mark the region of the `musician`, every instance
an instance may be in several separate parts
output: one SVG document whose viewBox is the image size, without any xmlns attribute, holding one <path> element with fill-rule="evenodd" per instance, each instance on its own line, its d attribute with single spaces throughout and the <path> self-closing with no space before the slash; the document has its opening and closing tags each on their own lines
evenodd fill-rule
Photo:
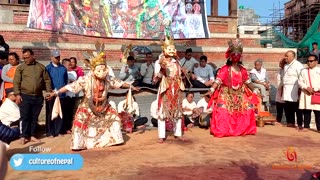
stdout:
<svg viewBox="0 0 320 180">
<path fill-rule="evenodd" d="M 154 70 L 155 62 L 154 64 L 152 57 L 153 59 L 152 53 L 148 53 L 147 52 L 146 57 L 147 62 L 142 64 L 141 63 L 140 71 L 142 78 L 142 85 L 143 87 L 156 88 L 158 87 L 158 85 L 152 84 L 153 74 L 154 74 Z"/>
<path fill-rule="evenodd" d="M 200 66 L 195 68 L 194 69 L 194 74 L 192 74 L 191 79 L 192 79 L 191 82 L 194 88 L 210 88 L 213 83 L 215 79 L 213 73 L 213 71 L 210 65 L 208 64 L 207 63 L 207 56 L 201 56 L 200 59 Z"/>
<path fill-rule="evenodd" d="M 185 85 L 188 87 L 192 86 L 191 85 L 190 79 L 193 72 L 194 68 L 198 67 L 199 63 L 193 56 L 192 58 L 192 50 L 191 48 L 187 48 L 185 53 L 185 57 L 179 60 L 179 62 L 182 68 L 181 67 L 182 72 L 186 79 L 185 80 Z"/>
</svg>

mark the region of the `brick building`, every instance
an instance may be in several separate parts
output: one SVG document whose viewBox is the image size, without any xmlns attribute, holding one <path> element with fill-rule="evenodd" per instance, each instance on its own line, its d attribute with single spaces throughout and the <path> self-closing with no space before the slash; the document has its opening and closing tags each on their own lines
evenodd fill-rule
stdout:
<svg viewBox="0 0 320 180">
<path fill-rule="evenodd" d="M 48 61 L 50 57 L 50 49 L 60 48 L 63 57 L 75 56 L 82 60 L 81 51 L 90 49 L 95 50 L 94 45 L 97 41 L 105 43 L 110 65 L 115 69 L 122 66 L 119 60 L 124 47 L 129 44 L 147 46 L 153 50 L 155 58 L 160 53 L 161 49 L 159 40 L 139 40 L 127 39 L 105 38 L 76 35 L 74 34 L 63 34 L 56 32 L 31 29 L 26 27 L 29 8 L 29 4 L 21 4 L 27 1 L 14 1 L 0 0 L 0 30 L 0 34 L 3 35 L 6 41 L 10 46 L 10 50 L 20 53 L 22 48 L 29 47 L 34 48 L 37 59 L 43 61 Z M 190 47 L 194 50 L 194 55 L 197 59 L 203 54 L 208 56 L 208 61 L 216 64 L 220 67 L 225 61 L 225 52 L 227 48 L 227 40 L 236 38 L 237 30 L 237 0 L 229 0 L 229 16 L 218 16 L 218 0 L 211 0 L 211 14 L 207 17 L 211 38 L 207 39 L 197 39 L 175 40 L 180 57 L 183 57 L 185 49 Z M 253 61 L 258 58 L 262 58 L 266 61 L 265 65 L 271 73 L 270 73 L 273 82 L 275 78 L 275 73 L 272 73 L 277 70 L 279 60 L 288 49 L 268 48 L 260 48 L 260 35 L 241 35 L 240 38 L 244 47 L 244 55 L 243 53 L 244 64 L 249 68 L 253 68 Z"/>
</svg>

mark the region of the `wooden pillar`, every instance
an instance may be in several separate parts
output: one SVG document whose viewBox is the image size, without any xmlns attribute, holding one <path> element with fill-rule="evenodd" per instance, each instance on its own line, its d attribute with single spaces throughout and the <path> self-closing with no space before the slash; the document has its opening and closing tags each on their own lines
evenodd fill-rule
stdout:
<svg viewBox="0 0 320 180">
<path fill-rule="evenodd" d="M 211 0 L 211 16 L 218 16 L 218 0 Z"/>
<path fill-rule="evenodd" d="M 237 8 L 238 4 L 237 6 L 237 0 L 228 0 L 228 6 L 229 12 L 229 16 L 233 17 L 237 17 L 237 12 L 238 6 Z"/>
</svg>

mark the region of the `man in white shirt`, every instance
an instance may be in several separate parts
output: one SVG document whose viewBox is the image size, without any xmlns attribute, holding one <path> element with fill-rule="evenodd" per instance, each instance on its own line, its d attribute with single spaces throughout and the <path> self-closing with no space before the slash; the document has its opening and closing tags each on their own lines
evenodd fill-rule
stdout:
<svg viewBox="0 0 320 180">
<path fill-rule="evenodd" d="M 13 93 L 13 88 L 7 88 L 9 89 L 5 89 L 6 93 L 6 99 L 2 105 L 0 107 L 0 121 L 5 125 L 10 127 L 11 126 L 19 126 L 20 112 L 18 105 L 15 103 L 16 97 Z"/>
<path fill-rule="evenodd" d="M 111 67 L 107 65 L 108 71 L 108 76 L 107 77 L 108 79 L 115 78 L 115 75 L 112 68 Z"/>
<path fill-rule="evenodd" d="M 279 88 L 277 88 L 276 97 L 276 110 L 277 114 L 276 117 L 277 123 L 275 124 L 281 124 L 284 108 L 284 103 L 285 103 L 282 99 L 281 101 L 282 96 L 281 92 L 282 94 L 281 80 L 283 76 L 284 72 L 284 68 L 285 64 L 286 64 L 285 59 L 281 59 L 279 63 L 279 69 L 277 75 L 277 82 L 276 86 Z"/>
<path fill-rule="evenodd" d="M 213 74 L 213 70 L 212 67 L 208 64 L 207 63 L 207 57 L 205 56 L 201 56 L 200 59 L 200 66 L 195 68 L 194 69 L 194 75 L 192 75 L 192 79 L 191 82 L 194 88 L 210 88 L 213 83 L 215 79 Z"/>
<path fill-rule="evenodd" d="M 76 105 L 77 94 L 74 93 L 70 91 L 69 91 L 65 93 L 66 95 L 63 102 L 65 106 L 63 114 L 64 120 L 64 124 L 63 126 L 64 130 L 67 134 L 71 134 L 72 124 L 74 118 L 73 118 L 77 108 Z M 73 70 L 71 64 L 71 60 L 67 58 L 66 58 L 62 60 L 62 64 L 67 68 L 68 80 L 68 84 L 69 84 L 77 80 L 78 78 L 77 72 Z"/>
<path fill-rule="evenodd" d="M 192 92 L 188 92 L 186 93 L 186 97 L 182 102 L 182 110 L 185 122 L 185 125 L 189 128 L 193 127 L 194 125 L 198 125 L 198 122 L 194 120 L 200 115 L 196 113 L 197 104 L 194 102 L 194 93 Z"/>
<path fill-rule="evenodd" d="M 127 98 L 123 100 L 118 103 L 118 113 L 120 113 L 123 111 L 128 113 L 132 115 L 134 122 L 134 129 L 140 129 L 144 128 L 146 123 L 148 122 L 148 118 L 146 117 L 140 117 L 140 112 L 138 103 L 135 101 L 135 97 L 131 96 L 132 97 L 131 101 L 130 98 L 129 100 L 130 96 L 127 96 Z"/>
<path fill-rule="evenodd" d="M 154 127 L 158 127 L 158 120 L 159 118 L 163 118 L 163 115 L 158 113 L 157 109 L 158 107 L 158 101 L 156 100 L 152 102 L 151 105 L 150 110 L 151 118 L 151 122 Z"/>
<path fill-rule="evenodd" d="M 117 111 L 117 107 L 115 102 L 111 100 L 110 101 L 108 97 L 108 99 L 109 105 L 115 110 Z"/>
<path fill-rule="evenodd" d="M 199 126 L 202 127 L 208 128 L 210 125 L 210 121 L 212 113 L 212 107 L 209 107 L 208 109 L 208 104 L 210 100 L 211 96 L 208 94 L 207 94 L 203 96 L 204 97 L 200 99 L 197 104 L 197 108 L 200 108 L 201 110 L 201 119 L 199 119 Z"/>
<path fill-rule="evenodd" d="M 302 70 L 299 77 L 299 85 L 302 90 L 301 92 L 299 104 L 299 109 L 302 111 L 304 119 L 298 119 L 297 124 L 298 124 L 298 128 L 300 131 L 304 131 L 303 127 L 307 129 L 311 128 L 310 127 L 311 116 L 311 112 L 313 111 L 315 115 L 315 120 L 318 132 L 319 130 L 320 132 L 320 104 L 312 104 L 311 101 L 311 95 L 315 92 L 320 91 L 320 69 L 318 66 L 317 68 L 318 61 L 318 57 L 314 54 L 310 54 L 308 57 L 307 62 L 308 68 L 302 69 Z"/>
<path fill-rule="evenodd" d="M 143 76 L 142 82 L 142 86 L 147 87 L 153 88 L 157 88 L 157 86 L 152 83 L 154 71 L 155 64 L 153 63 L 152 54 L 153 53 L 149 53 L 145 55 L 147 56 L 146 57 L 147 61 L 148 62 L 141 64 L 140 70 L 142 78 Z"/>
<path fill-rule="evenodd" d="M 269 81 L 268 74 L 265 68 L 262 67 L 263 63 L 264 62 L 260 59 L 257 59 L 254 63 L 254 67 L 250 72 L 250 76 L 251 80 L 256 88 L 259 88 L 260 91 L 263 96 L 262 102 L 265 107 L 265 110 L 268 110 L 269 106 L 270 106 L 269 101 L 269 93 L 270 85 Z"/>
<path fill-rule="evenodd" d="M 295 127 L 295 114 L 297 114 L 297 118 L 299 122 L 302 118 L 302 114 L 300 110 L 298 109 L 299 105 L 299 101 L 298 103 L 299 97 L 299 90 L 298 79 L 302 69 L 303 69 L 303 65 L 298 61 L 294 58 L 296 58 L 296 54 L 295 52 L 290 50 L 285 53 L 285 57 L 286 64 L 284 67 L 284 74 L 281 83 L 283 87 L 282 96 L 282 100 L 285 101 L 284 109 L 288 127 Z"/>
<path fill-rule="evenodd" d="M 185 53 L 185 57 L 179 60 L 179 62 L 182 68 L 181 69 L 185 77 L 190 79 L 192 74 L 195 67 L 198 67 L 199 63 L 196 59 L 192 57 L 192 50 L 191 48 L 187 48 Z M 186 87 L 190 87 L 191 85 L 188 80 L 185 82 Z"/>
<path fill-rule="evenodd" d="M 0 140 L 8 146 L 9 143 L 13 141 L 19 139 L 20 134 L 21 130 L 18 127 L 20 123 L 19 124 L 20 113 L 19 108 L 15 102 L 16 100 L 16 95 L 14 95 L 14 93 L 13 88 L 7 88 L 6 90 L 5 88 L 6 94 L 6 99 L 0 108 Z"/>
<path fill-rule="evenodd" d="M 139 67 L 136 65 L 135 64 L 135 60 L 133 56 L 129 56 L 127 59 L 127 65 L 123 66 L 120 71 L 119 75 L 119 79 L 123 81 L 128 83 L 132 83 L 132 86 L 140 86 L 140 80 L 141 76 Z"/>
</svg>

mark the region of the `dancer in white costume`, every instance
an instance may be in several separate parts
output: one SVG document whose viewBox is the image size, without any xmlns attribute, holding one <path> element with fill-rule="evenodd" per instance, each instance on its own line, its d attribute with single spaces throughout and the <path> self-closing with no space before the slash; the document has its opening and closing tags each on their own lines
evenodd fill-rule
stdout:
<svg viewBox="0 0 320 180">
<path fill-rule="evenodd" d="M 178 61 L 174 58 L 177 58 L 176 51 L 174 44 L 173 39 L 166 37 L 162 47 L 163 52 L 160 56 L 158 61 L 156 61 L 155 66 L 155 75 L 153 81 L 155 85 L 161 79 L 160 85 L 158 91 L 157 101 L 158 101 L 158 113 L 159 115 L 158 122 L 159 142 L 162 143 L 165 139 L 166 124 L 174 124 L 174 136 L 180 140 L 187 140 L 182 137 L 182 128 L 181 124 L 182 112 L 182 92 L 185 88 L 182 81 L 181 72 L 181 68 Z"/>
<path fill-rule="evenodd" d="M 76 93 L 83 90 L 85 94 L 78 108 L 74 118 L 72 132 L 71 150 L 78 150 L 94 148 L 99 148 L 124 143 L 121 130 L 121 121 L 115 109 L 112 108 L 108 103 L 107 95 L 109 87 L 116 88 L 122 87 L 125 88 L 129 88 L 130 84 L 125 83 L 122 81 L 111 78 L 106 78 L 108 75 L 108 68 L 106 62 L 106 56 L 103 50 L 104 45 L 97 44 L 98 52 L 94 53 L 91 52 L 90 64 L 87 65 L 92 69 L 84 76 L 53 93 L 49 96 L 53 96 L 68 91 Z M 134 91 L 139 89 L 132 87 Z"/>
</svg>

